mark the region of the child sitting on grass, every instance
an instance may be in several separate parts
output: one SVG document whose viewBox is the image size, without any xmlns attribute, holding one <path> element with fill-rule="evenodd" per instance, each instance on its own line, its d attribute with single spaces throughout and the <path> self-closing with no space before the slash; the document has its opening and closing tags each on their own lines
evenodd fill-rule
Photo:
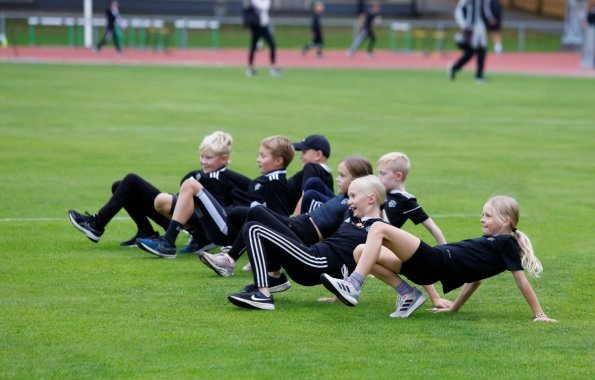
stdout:
<svg viewBox="0 0 595 380">
<path fill-rule="evenodd" d="M 231 190 L 234 203 L 227 207 L 223 205 L 198 181 L 191 178 L 185 181 L 180 188 L 177 205 L 174 210 L 172 220 L 164 236 L 156 239 L 138 239 L 138 246 L 148 252 L 163 258 L 176 258 L 175 242 L 184 225 L 193 215 L 197 216 L 201 227 L 209 240 L 219 245 L 231 245 L 237 235 L 248 208 L 239 206 L 247 206 L 264 205 L 279 213 L 288 215 L 286 183 L 286 168 L 292 160 L 295 152 L 290 140 L 282 136 L 272 136 L 261 141 L 257 161 L 259 169 L 262 175 L 250 182 L 248 192 L 237 188 Z M 235 208 L 245 210 L 238 216 L 232 216 Z M 232 218 L 241 221 L 233 224 Z"/>
</svg>

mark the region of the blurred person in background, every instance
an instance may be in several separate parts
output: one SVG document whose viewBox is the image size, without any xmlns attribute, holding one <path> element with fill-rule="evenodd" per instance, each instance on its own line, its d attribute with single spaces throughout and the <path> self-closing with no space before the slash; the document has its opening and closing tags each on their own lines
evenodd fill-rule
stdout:
<svg viewBox="0 0 595 380">
<path fill-rule="evenodd" d="M 102 38 L 96 46 L 96 52 L 98 53 L 104 45 L 108 42 L 113 39 L 116 50 L 119 56 L 122 54 L 122 50 L 119 37 L 117 27 L 122 27 L 122 21 L 119 10 L 119 5 L 118 1 L 110 1 L 105 11 L 106 17 L 106 27 L 105 32 Z"/>
<path fill-rule="evenodd" d="M 485 61 L 487 53 L 487 31 L 483 16 L 484 4 L 491 0 L 459 0 L 454 12 L 455 20 L 462 31 L 455 38 L 459 47 L 464 51 L 459 59 L 448 69 L 449 79 L 454 80 L 458 71 L 462 69 L 465 65 L 475 54 L 477 62 L 475 79 L 479 83 L 485 82 L 484 71 Z"/>
<path fill-rule="evenodd" d="M 258 23 L 251 24 L 249 25 L 251 32 L 251 39 L 248 62 L 248 68 L 246 71 L 246 76 L 251 77 L 257 74 L 254 68 L 254 57 L 259 39 L 263 38 L 269 46 L 270 54 L 270 76 L 281 76 L 282 72 L 276 65 L 276 44 L 270 28 L 270 20 L 269 11 L 271 4 L 271 0 L 251 0 L 251 5 L 255 10 L 258 16 Z"/>
</svg>

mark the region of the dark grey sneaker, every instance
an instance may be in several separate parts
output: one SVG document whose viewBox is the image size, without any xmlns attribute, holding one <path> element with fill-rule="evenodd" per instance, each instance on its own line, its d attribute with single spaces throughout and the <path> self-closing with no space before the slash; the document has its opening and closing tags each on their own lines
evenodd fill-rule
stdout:
<svg viewBox="0 0 595 380">
<path fill-rule="evenodd" d="M 191 235 L 186 245 L 179 250 L 179 253 L 197 253 L 201 251 L 210 251 L 218 246 L 214 244 L 209 242 L 202 242 L 192 236 Z"/>
<path fill-rule="evenodd" d="M 264 295 L 259 289 L 254 286 L 252 287 L 246 287 L 241 293 L 228 295 L 228 300 L 233 304 L 240 307 L 250 309 L 271 310 L 275 309 L 273 297 L 272 295 L 268 296 Z"/>
<path fill-rule="evenodd" d="M 96 243 L 100 240 L 101 237 L 104 232 L 104 229 L 100 229 L 96 227 L 96 216 L 85 212 L 86 215 L 80 214 L 73 210 L 68 211 L 69 218 L 74 227 L 80 231 L 90 240 Z"/>
<path fill-rule="evenodd" d="M 138 247 L 148 252 L 160 257 L 165 258 L 172 259 L 176 258 L 176 246 L 171 244 L 163 237 L 160 237 L 156 239 L 141 239 L 143 238 L 137 240 Z"/>
<path fill-rule="evenodd" d="M 137 233 L 137 234 L 130 239 L 122 242 L 121 241 L 120 246 L 125 247 L 135 248 L 138 247 L 137 242 L 138 238 L 154 239 L 158 238 L 160 236 L 158 232 L 154 232 L 152 235 L 146 236 L 142 236 Z"/>
<path fill-rule="evenodd" d="M 277 278 L 269 275 L 268 276 L 269 291 L 272 293 L 277 293 L 285 291 L 291 287 L 291 283 L 288 280 L 285 274 L 286 273 L 281 273 L 280 277 Z"/>
</svg>

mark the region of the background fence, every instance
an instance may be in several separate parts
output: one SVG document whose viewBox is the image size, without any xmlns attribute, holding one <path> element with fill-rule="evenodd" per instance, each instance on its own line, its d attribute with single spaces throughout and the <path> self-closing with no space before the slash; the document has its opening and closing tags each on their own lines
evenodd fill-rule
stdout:
<svg viewBox="0 0 595 380">
<path fill-rule="evenodd" d="M 120 33 L 124 47 L 129 48 L 164 50 L 170 48 L 233 48 L 245 46 L 248 33 L 242 27 L 240 17 L 218 17 L 162 16 L 139 15 L 123 17 L 125 29 Z M 46 45 L 55 45 L 76 47 L 83 46 L 83 20 L 80 14 L 38 14 L 9 12 L 0 14 L 0 33 L 5 35 L 9 44 L 37 46 Z M 426 53 L 457 49 L 453 39 L 458 27 L 452 20 L 386 19 L 377 27 L 378 41 L 378 48 L 405 52 L 420 51 Z M 554 51 L 560 49 L 560 38 L 563 32 L 563 23 L 558 21 L 510 21 L 505 24 L 503 32 L 506 49 L 510 51 Z M 275 17 L 273 26 L 280 47 L 285 48 L 301 46 L 309 37 L 309 18 Z M 357 30 L 358 25 L 354 18 L 324 19 L 323 24 L 327 48 L 346 48 Z M 93 34 L 95 42 L 101 37 L 106 19 L 97 17 L 93 21 Z"/>
</svg>

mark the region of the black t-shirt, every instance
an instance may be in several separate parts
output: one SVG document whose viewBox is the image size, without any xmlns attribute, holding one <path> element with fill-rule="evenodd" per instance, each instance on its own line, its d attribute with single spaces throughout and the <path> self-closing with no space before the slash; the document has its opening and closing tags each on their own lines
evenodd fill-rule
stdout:
<svg viewBox="0 0 595 380">
<path fill-rule="evenodd" d="M 263 175 L 251 181 L 247 192 L 234 190 L 232 195 L 234 199 L 235 204 L 242 206 L 251 206 L 255 203 L 262 205 L 273 211 L 285 216 L 289 216 L 289 208 L 287 204 L 287 189 L 286 170 L 276 170 Z"/>
<path fill-rule="evenodd" d="M 515 237 L 511 235 L 498 235 L 465 240 L 459 242 L 435 246 L 436 250 L 442 251 L 444 263 L 444 270 L 440 277 L 443 287 L 443 291 L 446 293 L 461 286 L 465 283 L 470 283 L 494 276 L 506 270 L 513 271 L 522 270 L 520 248 Z"/>
<path fill-rule="evenodd" d="M 223 167 L 205 174 L 202 169 L 193 171 L 186 174 L 182 179 L 180 184 L 189 178 L 193 178 L 200 182 L 203 187 L 224 207 L 230 206 L 234 204 L 234 199 L 232 195 L 232 189 L 239 189 L 243 191 L 248 191 L 250 180 L 249 178 L 241 174 Z"/>
<path fill-rule="evenodd" d="M 380 15 L 379 12 L 368 11 L 366 13 L 363 28 L 369 30 L 371 30 L 374 24 L 374 20 Z"/>
<path fill-rule="evenodd" d="M 332 172 L 328 166 L 315 163 L 306 163 L 300 171 L 293 175 L 287 182 L 288 205 L 291 211 L 293 211 L 300 197 L 301 197 L 305 182 L 309 179 L 315 177 L 321 179 L 326 186 L 332 191 L 334 191 L 334 184 Z"/>
<path fill-rule="evenodd" d="M 593 5 L 589 10 L 587 14 L 587 23 L 592 26 L 595 26 L 595 5 Z"/>
<path fill-rule="evenodd" d="M 311 31 L 315 34 L 320 36 L 322 34 L 321 27 L 320 19 L 320 15 L 316 13 L 313 13 L 311 21 Z"/>
<path fill-rule="evenodd" d="M 320 255 L 327 258 L 329 267 L 340 270 L 341 265 L 346 265 L 350 274 L 355 269 L 356 263 L 353 254 L 354 249 L 360 244 L 364 244 L 366 240 L 368 232 L 372 224 L 379 221 L 383 222 L 383 219 L 377 218 L 368 218 L 358 219 L 349 216 L 350 212 L 348 209 L 345 214 L 346 218 L 336 231 L 330 236 L 312 246 Z"/>
<path fill-rule="evenodd" d="M 401 228 L 405 222 L 409 219 L 416 225 L 423 222 L 429 218 L 421 206 L 417 202 L 415 196 L 406 192 L 402 192 L 394 189 L 393 191 L 387 192 L 387 198 L 385 204 L 385 211 L 390 224 L 396 227 Z"/>
</svg>

